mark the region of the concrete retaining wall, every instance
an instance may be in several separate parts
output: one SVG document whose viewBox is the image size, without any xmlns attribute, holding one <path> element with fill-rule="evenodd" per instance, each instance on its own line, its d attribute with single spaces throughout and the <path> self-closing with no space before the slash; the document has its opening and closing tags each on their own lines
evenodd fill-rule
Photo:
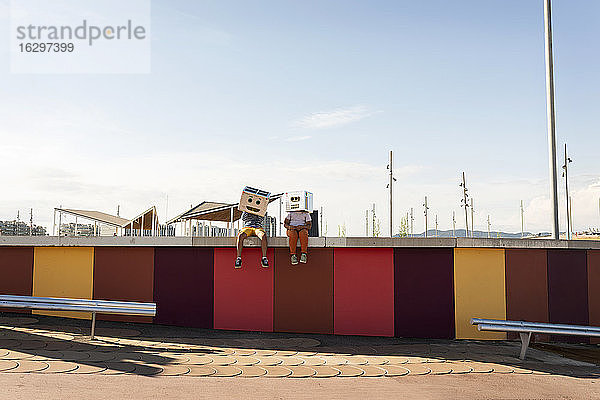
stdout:
<svg viewBox="0 0 600 400">
<path fill-rule="evenodd" d="M 157 302 L 156 318 L 100 316 L 100 318 L 219 329 L 432 338 L 504 339 L 507 334 L 477 331 L 468 323 L 471 317 L 521 319 L 530 321 L 600 325 L 600 241 L 580 241 L 471 239 L 311 238 L 308 264 L 290 265 L 286 238 L 271 238 L 269 252 L 270 268 L 261 267 L 258 240 L 247 240 L 242 270 L 233 269 L 235 254 L 233 238 L 142 238 L 116 237 L 82 238 L 56 237 L 0 237 L 0 294 L 35 295 Z M 89 319 L 89 313 L 62 313 L 57 315 Z M 539 336 L 543 340 L 565 340 Z"/>
</svg>

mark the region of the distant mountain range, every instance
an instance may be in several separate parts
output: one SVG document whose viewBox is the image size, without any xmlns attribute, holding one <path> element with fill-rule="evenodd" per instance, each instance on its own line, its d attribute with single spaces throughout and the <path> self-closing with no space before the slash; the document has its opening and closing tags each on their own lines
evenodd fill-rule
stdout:
<svg viewBox="0 0 600 400">
<path fill-rule="evenodd" d="M 453 230 L 437 230 L 437 237 L 444 237 L 448 238 L 455 237 L 465 237 L 465 229 L 456 229 L 453 235 Z M 511 233 L 495 231 L 490 231 L 490 238 L 521 238 L 521 233 Z M 535 235 L 529 232 L 524 232 L 524 238 L 535 236 L 536 237 L 550 236 L 550 232 L 542 232 Z M 475 230 L 473 236 L 477 238 L 488 238 L 488 232 Z M 427 237 L 436 237 L 436 233 L 435 229 L 431 229 L 427 231 Z M 412 237 L 424 237 L 424 232 L 419 233 L 415 233 Z M 469 231 L 469 238 L 471 235 L 471 231 Z M 400 235 L 394 235 L 397 237 Z"/>
</svg>

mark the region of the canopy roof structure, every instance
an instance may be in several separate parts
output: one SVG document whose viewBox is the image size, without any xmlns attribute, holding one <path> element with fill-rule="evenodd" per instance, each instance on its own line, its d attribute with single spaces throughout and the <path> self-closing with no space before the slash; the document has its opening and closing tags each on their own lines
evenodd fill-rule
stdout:
<svg viewBox="0 0 600 400">
<path fill-rule="evenodd" d="M 121 229 L 122 233 L 124 229 L 135 230 L 140 230 L 152 231 L 153 236 L 158 229 L 159 223 L 156 207 L 152 206 L 132 219 L 128 219 L 93 210 L 83 210 L 56 208 L 54 210 L 60 214 L 66 214 L 93 221 L 96 224 L 107 225 L 112 227 Z"/>
<path fill-rule="evenodd" d="M 109 225 L 115 227 L 121 227 L 129 222 L 129 220 L 120 217 L 97 211 L 55 208 L 55 211 L 87 219 L 103 224 Z"/>
<path fill-rule="evenodd" d="M 234 222 L 241 218 L 242 212 L 237 209 L 239 203 L 228 203 L 204 201 L 191 209 L 182 213 L 168 221 L 167 224 L 190 220 L 201 220 L 227 222 Z M 270 196 L 269 203 L 279 199 L 284 194 L 282 193 Z"/>
<path fill-rule="evenodd" d="M 132 219 L 126 222 L 122 227 L 126 229 L 140 229 L 140 227 L 144 230 L 151 230 L 159 225 L 157 211 L 155 206 L 153 206 L 143 212 Z"/>
</svg>

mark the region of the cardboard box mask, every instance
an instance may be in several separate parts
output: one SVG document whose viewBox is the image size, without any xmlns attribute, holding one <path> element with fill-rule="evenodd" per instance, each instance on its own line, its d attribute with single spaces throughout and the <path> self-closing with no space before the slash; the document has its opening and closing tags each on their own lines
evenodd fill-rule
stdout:
<svg viewBox="0 0 600 400">
<path fill-rule="evenodd" d="M 247 212 L 253 214 L 261 216 L 265 216 L 269 202 L 270 192 L 265 191 L 247 186 L 243 190 L 238 208 L 239 211 Z"/>
<path fill-rule="evenodd" d="M 313 193 L 306 191 L 295 191 L 293 192 L 285 192 L 285 206 L 286 212 L 297 211 L 302 211 L 313 212 Z"/>
</svg>

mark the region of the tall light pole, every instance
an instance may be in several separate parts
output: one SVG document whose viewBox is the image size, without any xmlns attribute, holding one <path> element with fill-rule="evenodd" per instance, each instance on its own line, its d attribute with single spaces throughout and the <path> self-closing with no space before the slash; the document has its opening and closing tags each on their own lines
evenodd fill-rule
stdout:
<svg viewBox="0 0 600 400">
<path fill-rule="evenodd" d="M 323 208 L 321 205 L 320 210 L 319 220 L 320 224 L 320 236 L 325 236 L 323 232 Z M 280 222 L 280 227 L 281 225 L 281 220 Z"/>
<path fill-rule="evenodd" d="M 468 190 L 466 186 L 466 180 L 464 171 L 463 170 L 462 177 L 462 183 L 458 185 L 463 188 L 463 199 L 461 199 L 462 206 L 464 207 L 465 211 L 465 237 L 469 236 L 468 212 L 468 206 L 469 208 L 468 199 L 469 195 L 467 194 Z"/>
<path fill-rule="evenodd" d="M 553 52 L 552 47 L 551 1 L 552 0 L 544 0 L 544 7 L 545 45 L 546 71 L 547 126 L 548 134 L 549 156 L 549 163 L 551 183 L 551 191 L 553 218 L 553 236 L 555 240 L 559 239 L 560 230 L 559 230 L 558 207 L 558 195 L 557 176 L 556 153 L 555 118 L 554 83 Z"/>
<path fill-rule="evenodd" d="M 282 196 L 280 196 L 279 199 L 279 210 L 278 231 L 278 235 L 281 236 L 282 220 Z M 321 211 L 318 216 L 320 221 L 321 219 L 322 221 L 322 206 L 320 211 Z M 233 226 L 233 222 L 232 220 L 232 224 Z"/>
<path fill-rule="evenodd" d="M 435 237 L 438 237 L 438 216 L 439 215 L 435 214 Z"/>
<path fill-rule="evenodd" d="M 573 226 L 574 226 L 573 220 L 572 209 L 573 201 L 571 196 L 569 199 L 569 213 L 571 229 L 571 235 L 575 230 Z"/>
<path fill-rule="evenodd" d="M 521 238 L 524 238 L 524 215 L 523 202 L 522 199 L 520 204 L 521 222 Z"/>
<path fill-rule="evenodd" d="M 369 211 L 367 208 L 365 218 L 366 216 L 365 223 L 365 227 L 366 237 L 370 236 L 369 235 Z"/>
<path fill-rule="evenodd" d="M 423 204 L 424 208 L 425 224 L 425 228 L 424 237 L 427 238 L 428 236 L 428 231 L 427 233 L 428 227 L 428 208 L 429 208 L 427 204 L 427 196 L 425 196 L 424 202 Z"/>
<path fill-rule="evenodd" d="M 415 236 L 414 235 L 414 229 L 413 231 L 414 224 L 414 220 L 413 209 L 411 206 L 410 213 L 410 229 L 411 237 Z"/>
<path fill-rule="evenodd" d="M 474 201 L 472 197 L 471 200 L 471 205 L 470 203 L 471 211 L 471 237 L 474 237 Z"/>
<path fill-rule="evenodd" d="M 455 231 L 456 225 L 455 213 L 453 210 L 452 215 L 453 237 L 456 237 Z"/>
<path fill-rule="evenodd" d="M 562 175 L 565 179 L 566 208 L 567 227 L 566 238 L 567 240 L 571 240 L 571 226 L 572 220 L 571 222 L 570 207 L 570 200 L 568 182 L 568 165 L 573 161 L 568 157 L 567 150 L 567 145 L 565 142 L 564 151 L 564 165 L 562 166 L 563 170 L 563 174 Z"/>
<path fill-rule="evenodd" d="M 390 237 L 394 236 L 393 235 L 393 182 L 397 180 L 393 176 L 393 153 L 390 149 L 389 159 L 389 163 L 387 167 L 389 170 L 389 184 L 387 185 L 389 189 L 389 198 L 390 204 L 389 208 L 390 216 L 389 214 Z"/>
<path fill-rule="evenodd" d="M 491 225 L 490 220 L 490 216 L 489 213 L 487 218 L 488 232 L 488 238 L 490 238 L 490 229 Z"/>
<path fill-rule="evenodd" d="M 372 223 L 373 237 L 375 237 L 375 222 L 376 218 L 375 209 L 375 203 L 373 203 L 372 206 Z"/>
</svg>

